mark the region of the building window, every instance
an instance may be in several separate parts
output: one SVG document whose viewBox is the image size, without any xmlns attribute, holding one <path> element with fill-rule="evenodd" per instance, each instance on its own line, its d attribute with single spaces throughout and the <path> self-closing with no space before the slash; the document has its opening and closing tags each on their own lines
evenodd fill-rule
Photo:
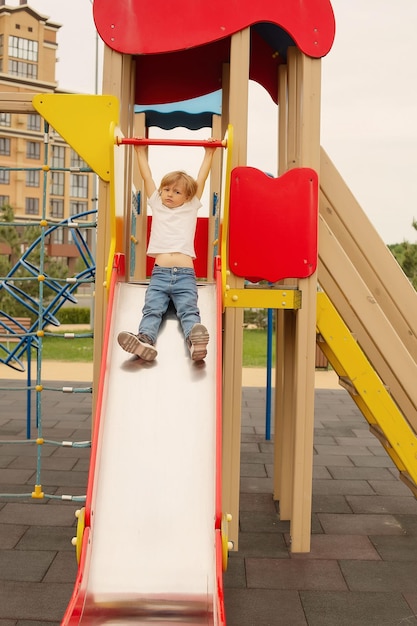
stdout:
<svg viewBox="0 0 417 626">
<path fill-rule="evenodd" d="M 29 159 L 34 159 L 39 160 L 40 158 L 40 143 L 38 142 L 27 141 L 26 146 L 26 157 Z"/>
<path fill-rule="evenodd" d="M 11 114 L 9 113 L 2 113 L 4 112 L 0 113 L 0 126 L 9 127 L 11 126 Z"/>
<path fill-rule="evenodd" d="M 27 117 L 27 126 L 28 130 L 36 131 L 40 131 L 41 129 L 41 117 L 37 114 L 29 114 Z"/>
<path fill-rule="evenodd" d="M 37 69 L 38 71 L 37 65 L 25 62 L 13 60 L 9 60 L 9 74 L 13 76 L 18 76 L 23 78 L 32 79 L 37 79 Z"/>
<path fill-rule="evenodd" d="M 10 199 L 10 197 L 6 195 L 0 195 L 0 207 L 2 207 L 8 205 L 9 205 Z"/>
<path fill-rule="evenodd" d="M 61 146 L 57 146 L 53 145 L 52 148 L 51 164 L 53 168 L 64 168 L 65 166 L 65 147 Z"/>
<path fill-rule="evenodd" d="M 40 185 L 40 172 L 37 170 L 28 170 L 26 173 L 26 186 L 29 187 L 39 187 Z"/>
<path fill-rule="evenodd" d="M 63 244 L 64 242 L 64 235 L 63 228 L 57 228 L 51 232 L 50 239 L 51 243 L 56 244 Z"/>
<path fill-rule="evenodd" d="M 79 174 L 71 174 L 70 179 L 70 195 L 73 197 L 84 198 L 88 198 L 88 176 Z"/>
<path fill-rule="evenodd" d="M 63 219 L 64 215 L 64 202 L 65 201 L 61 200 L 54 199 L 50 201 L 50 216 L 56 218 Z"/>
<path fill-rule="evenodd" d="M 38 43 L 37 41 L 15 36 L 9 36 L 9 74 L 12 75 L 28 78 L 37 78 L 38 68 L 37 69 L 38 53 Z"/>
<path fill-rule="evenodd" d="M 87 212 L 88 210 L 87 202 L 81 201 L 77 202 L 75 201 L 71 201 L 70 204 L 70 215 L 71 217 L 75 216 L 79 216 L 79 214 Z M 84 220 L 86 220 L 88 216 L 86 215 L 81 216 L 83 217 L 77 217 L 77 219 Z"/>
<path fill-rule="evenodd" d="M 36 62 L 38 61 L 38 42 L 36 41 L 14 36 L 9 36 L 9 56 L 20 59 Z"/>
<path fill-rule="evenodd" d="M 0 169 L 0 184 L 10 184 L 10 170 L 4 169 Z"/>
<path fill-rule="evenodd" d="M 37 198 L 25 198 L 25 214 L 28 215 L 38 215 L 39 213 L 39 199 Z"/>
<path fill-rule="evenodd" d="M 10 156 L 10 139 L 8 138 L 0 137 L 0 155 L 6 156 Z"/>
<path fill-rule="evenodd" d="M 73 150 L 71 150 L 71 162 L 70 166 L 73 168 L 84 168 L 88 167 L 87 163 Z"/>
<path fill-rule="evenodd" d="M 65 178 L 63 172 L 51 172 L 51 194 L 53 195 L 64 196 L 64 189 L 65 185 L 64 184 Z"/>
</svg>

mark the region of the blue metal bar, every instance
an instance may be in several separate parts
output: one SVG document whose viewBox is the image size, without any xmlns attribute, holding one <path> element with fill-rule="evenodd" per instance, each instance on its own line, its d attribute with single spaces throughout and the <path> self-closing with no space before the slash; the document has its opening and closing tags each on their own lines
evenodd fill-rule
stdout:
<svg viewBox="0 0 417 626">
<path fill-rule="evenodd" d="M 27 389 L 26 393 L 27 397 L 26 407 L 27 417 L 27 429 L 26 427 L 27 435 L 27 439 L 30 439 L 31 435 L 31 388 L 30 390 L 31 382 L 31 342 L 29 337 L 26 341 L 27 361 Z"/>
<path fill-rule="evenodd" d="M 271 428 L 272 384 L 272 351 L 273 329 L 273 313 L 272 309 L 267 309 L 267 361 L 266 374 L 267 378 L 266 385 L 266 421 L 265 436 L 266 440 L 271 440 Z"/>
</svg>

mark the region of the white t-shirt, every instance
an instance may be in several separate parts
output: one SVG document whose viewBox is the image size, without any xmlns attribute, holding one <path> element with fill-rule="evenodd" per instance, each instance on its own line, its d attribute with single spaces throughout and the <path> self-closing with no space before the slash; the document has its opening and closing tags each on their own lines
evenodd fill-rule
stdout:
<svg viewBox="0 0 417 626">
<path fill-rule="evenodd" d="M 148 200 L 148 204 L 152 210 L 152 221 L 151 232 L 147 252 L 149 256 L 154 257 L 158 254 L 163 253 L 179 252 L 195 258 L 194 241 L 198 210 L 202 205 L 197 196 L 194 196 L 191 200 L 176 208 L 168 208 L 163 205 L 161 197 L 157 189 Z"/>
</svg>

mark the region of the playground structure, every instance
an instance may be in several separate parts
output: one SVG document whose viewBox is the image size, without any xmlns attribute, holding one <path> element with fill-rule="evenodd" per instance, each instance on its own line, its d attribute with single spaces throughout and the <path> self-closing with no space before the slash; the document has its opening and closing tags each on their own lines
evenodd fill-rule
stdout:
<svg viewBox="0 0 417 626">
<path fill-rule="evenodd" d="M 196 17 L 189 0 L 180 11 L 167 2 L 136 1 L 137 13 L 131 15 L 132 3 L 95 0 L 94 13 L 98 31 L 106 44 L 102 96 L 35 96 L 32 104 L 100 176 L 96 283 L 94 385 L 95 420 L 90 477 L 85 510 L 80 513 L 76 546 L 81 567 L 64 623 L 157 618 L 163 622 L 186 615 L 187 623 L 225 624 L 221 576 L 229 546 L 238 547 L 241 388 L 243 307 L 265 307 L 276 311 L 276 376 L 274 498 L 280 502 L 280 518 L 290 520 L 291 548 L 296 553 L 310 550 L 312 474 L 315 346 L 317 341 L 411 489 L 417 494 L 416 427 L 417 295 L 320 146 L 320 58 L 330 51 L 334 33 L 333 13 L 327 0 L 276 3 L 266 0 L 236 17 L 233 2 L 209 16 L 197 15 L 205 23 L 200 41 L 188 21 Z M 179 338 L 175 320 L 168 318 L 159 339 L 160 355 L 154 367 L 135 367 L 117 348 L 115 338 L 121 328 L 135 328 L 149 271 L 145 257 L 148 219 L 142 185 L 134 170 L 131 143 L 148 135 L 147 116 L 155 102 L 172 103 L 172 112 L 178 115 L 178 102 L 217 90 L 221 81 L 222 112 L 211 114 L 212 136 L 225 138 L 212 169 L 210 195 L 214 203 L 208 219 L 200 221 L 197 243 L 200 306 L 213 338 L 205 370 L 196 371 L 178 351 Z M 274 179 L 246 165 L 246 138 L 249 76 L 260 82 L 278 104 L 278 177 Z M 170 14 L 181 20 L 177 42 L 171 20 L 167 33 L 153 12 Z M 169 420 L 184 437 L 174 441 Z M 113 508 L 115 492 L 121 507 L 115 520 Z M 140 210 L 133 209 L 137 189 L 140 193 Z M 220 39 L 217 28 L 218 14 L 224 20 Z M 152 486 L 146 483 L 146 474 L 158 476 Z M 136 113 L 133 104 L 141 104 L 142 113 Z M 262 279 L 269 285 L 251 286 Z"/>
<path fill-rule="evenodd" d="M 91 388 L 51 387 L 44 385 L 42 373 L 42 346 L 44 337 L 58 337 L 62 340 L 69 339 L 92 338 L 92 332 L 72 333 L 59 333 L 55 330 L 60 324 L 55 315 L 65 303 L 77 303 L 75 292 L 79 286 L 94 283 L 95 267 L 94 255 L 87 242 L 86 229 L 95 230 L 96 226 L 95 217 L 96 211 L 85 211 L 59 223 L 49 222 L 47 216 L 46 194 L 44 193 L 39 224 L 31 222 L 2 222 L 3 233 L 16 227 L 20 229 L 37 228 L 39 232 L 0 281 L 0 294 L 19 304 L 27 316 L 15 318 L 5 311 L 0 310 L 0 363 L 22 373 L 22 386 L 16 387 L 15 392 L 24 392 L 26 396 L 26 439 L 20 443 L 30 446 L 37 445 L 36 483 L 32 492 L 0 494 L 5 497 L 62 499 L 85 502 L 85 495 L 78 496 L 68 495 L 61 497 L 43 491 L 41 480 L 42 449 L 44 445 L 75 447 L 89 447 L 91 442 L 62 442 L 49 440 L 43 436 L 42 392 L 73 393 L 91 393 Z M 72 240 L 84 264 L 84 269 L 71 277 L 56 277 L 46 266 L 45 241 L 52 235 L 64 230 L 70 231 Z M 45 192 L 48 184 L 50 173 L 59 169 L 50 164 L 49 125 L 45 122 L 44 145 L 44 162 L 41 167 L 15 168 L 1 167 L 6 170 L 42 171 L 43 187 Z M 22 100 L 16 99 L 10 106 L 10 111 L 19 112 L 34 110 L 30 101 L 30 110 Z M 93 171 L 89 168 L 59 168 L 64 171 Z M 6 96 L 2 106 L 8 110 L 9 95 Z M 37 291 L 26 287 L 34 282 L 37 286 Z M 33 425 L 36 424 L 36 437 L 32 438 Z"/>
</svg>

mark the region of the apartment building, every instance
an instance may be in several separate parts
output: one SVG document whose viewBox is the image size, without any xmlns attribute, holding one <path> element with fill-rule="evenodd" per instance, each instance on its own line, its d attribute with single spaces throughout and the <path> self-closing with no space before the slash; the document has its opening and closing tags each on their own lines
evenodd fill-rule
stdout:
<svg viewBox="0 0 417 626">
<path fill-rule="evenodd" d="M 50 127 L 45 127 L 43 119 L 36 113 L 10 113 L 2 109 L 0 100 L 0 206 L 9 205 L 13 207 L 16 221 L 38 223 L 43 215 L 50 225 L 77 215 L 78 223 L 95 221 L 93 216 L 81 215 L 96 206 L 94 175 L 75 151 Z M 58 49 L 57 34 L 61 26 L 35 11 L 23 0 L 16 6 L 7 5 L 5 0 L 0 0 L 0 95 L 6 93 L 63 93 L 59 89 L 55 76 Z M 47 253 L 51 256 L 65 260 L 70 270 L 74 271 L 79 252 L 72 240 L 71 229 L 57 228 L 47 239 Z M 85 228 L 83 235 L 90 247 L 95 234 L 94 230 Z M 0 253 L 7 254 L 7 246 L 0 242 Z"/>
</svg>

